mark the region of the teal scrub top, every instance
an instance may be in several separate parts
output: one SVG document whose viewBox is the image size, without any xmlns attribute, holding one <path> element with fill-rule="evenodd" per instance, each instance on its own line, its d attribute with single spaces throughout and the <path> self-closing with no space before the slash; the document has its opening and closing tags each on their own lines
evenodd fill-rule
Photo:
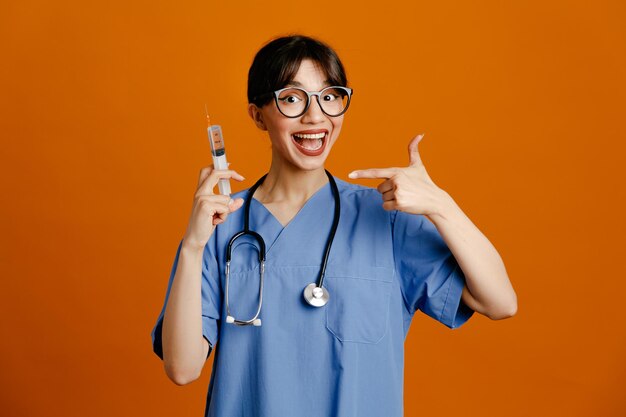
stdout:
<svg viewBox="0 0 626 417">
<path fill-rule="evenodd" d="M 252 198 L 250 210 L 250 227 L 265 239 L 267 253 L 260 327 L 228 325 L 223 297 L 225 281 L 225 253 L 230 237 L 243 229 L 244 207 L 232 213 L 224 224 L 218 225 L 204 250 L 202 270 L 202 312 L 203 334 L 215 354 L 204 416 L 217 417 L 253 416 L 264 417 L 399 417 L 403 415 L 404 342 L 413 316 L 419 310 L 450 328 L 457 328 L 467 321 L 474 312 L 460 300 L 465 278 L 456 260 L 433 224 L 424 216 L 383 210 L 381 194 L 377 190 L 336 179 L 340 194 L 341 212 L 339 224 L 331 249 L 324 284 L 331 295 L 327 305 L 318 309 L 308 305 L 302 296 L 305 286 L 317 280 L 333 219 L 334 201 L 329 182 L 315 193 L 285 228 L 260 202 Z M 258 306 L 259 276 L 258 253 L 253 239 L 238 239 L 233 252 L 229 293 L 231 313 L 238 319 L 251 319 Z M 181 241 L 172 267 L 164 305 L 152 331 L 153 350 L 162 360 L 162 320 L 181 249 Z M 246 199 L 248 189 L 233 195 Z"/>
</svg>

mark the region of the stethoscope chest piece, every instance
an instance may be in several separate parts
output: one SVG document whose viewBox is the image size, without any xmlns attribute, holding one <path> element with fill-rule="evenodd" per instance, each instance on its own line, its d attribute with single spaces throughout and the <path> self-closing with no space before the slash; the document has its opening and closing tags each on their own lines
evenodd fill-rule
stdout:
<svg viewBox="0 0 626 417">
<path fill-rule="evenodd" d="M 316 283 L 311 283 L 305 287 L 303 294 L 306 301 L 309 305 L 316 307 L 321 307 L 327 304 L 329 297 L 329 293 L 325 287 L 318 287 Z"/>
</svg>

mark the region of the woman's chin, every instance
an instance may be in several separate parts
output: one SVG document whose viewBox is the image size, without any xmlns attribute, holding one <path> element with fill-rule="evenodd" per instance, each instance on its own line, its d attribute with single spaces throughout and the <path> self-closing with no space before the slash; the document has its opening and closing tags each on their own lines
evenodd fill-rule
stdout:
<svg viewBox="0 0 626 417">
<path fill-rule="evenodd" d="M 329 149 L 325 149 L 324 152 L 319 155 L 315 156 L 311 156 L 305 155 L 298 153 L 296 158 L 294 158 L 295 165 L 299 167 L 300 169 L 308 171 L 323 169 L 327 158 L 329 154 L 330 147 L 327 148 Z"/>
</svg>

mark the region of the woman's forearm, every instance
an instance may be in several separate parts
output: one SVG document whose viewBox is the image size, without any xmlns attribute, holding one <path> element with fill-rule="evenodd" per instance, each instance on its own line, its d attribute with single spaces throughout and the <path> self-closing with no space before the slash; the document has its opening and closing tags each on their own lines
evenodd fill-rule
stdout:
<svg viewBox="0 0 626 417">
<path fill-rule="evenodd" d="M 517 309 L 517 297 L 508 277 L 503 261 L 494 246 L 472 222 L 459 207 L 449 194 L 444 192 L 438 213 L 428 216 L 436 227 L 457 261 L 466 278 L 466 284 L 469 294 L 464 292 L 463 299 L 474 310 L 493 319 L 499 319 L 509 317 L 515 314 Z"/>
<path fill-rule="evenodd" d="M 206 359 L 206 349 L 203 345 L 201 299 L 201 288 L 203 249 L 196 247 L 190 247 L 183 241 L 175 274 L 164 314 L 162 333 L 163 355 L 165 370 L 170 379 L 181 386 L 198 378 Z"/>
</svg>

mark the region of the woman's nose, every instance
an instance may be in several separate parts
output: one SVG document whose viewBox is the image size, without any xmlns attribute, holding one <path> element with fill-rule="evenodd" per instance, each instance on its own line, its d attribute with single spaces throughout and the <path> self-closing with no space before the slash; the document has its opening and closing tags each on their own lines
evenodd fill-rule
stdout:
<svg viewBox="0 0 626 417">
<path fill-rule="evenodd" d="M 302 117 L 302 121 L 305 123 L 317 123 L 323 121 L 325 114 L 322 112 L 321 107 L 319 100 L 319 97 L 315 96 L 311 98 L 311 102 L 307 110 Z"/>
</svg>

